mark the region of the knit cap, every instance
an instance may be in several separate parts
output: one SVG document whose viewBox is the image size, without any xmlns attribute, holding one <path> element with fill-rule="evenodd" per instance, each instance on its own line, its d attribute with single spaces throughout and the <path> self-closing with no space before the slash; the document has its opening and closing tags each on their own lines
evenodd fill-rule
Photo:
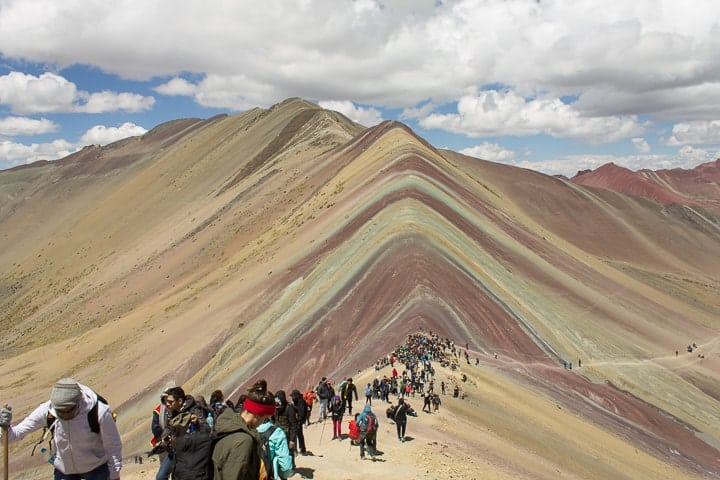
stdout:
<svg viewBox="0 0 720 480">
<path fill-rule="evenodd" d="M 50 399 L 52 407 L 57 410 L 65 410 L 74 408 L 80 405 L 82 395 L 79 384 L 73 378 L 63 378 L 54 385 L 52 389 Z"/>
</svg>

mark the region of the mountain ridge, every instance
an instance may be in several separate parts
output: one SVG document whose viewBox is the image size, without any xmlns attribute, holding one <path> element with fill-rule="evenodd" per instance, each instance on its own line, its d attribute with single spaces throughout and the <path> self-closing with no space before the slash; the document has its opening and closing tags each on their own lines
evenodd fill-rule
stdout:
<svg viewBox="0 0 720 480">
<path fill-rule="evenodd" d="M 381 358 L 407 334 L 424 328 L 467 343 L 485 359 L 499 352 L 509 363 L 498 372 L 504 379 L 561 402 L 582 420 L 609 431 L 675 468 L 715 475 L 720 419 L 715 385 L 720 369 L 716 356 L 719 321 L 720 222 L 713 210 L 658 202 L 437 149 L 399 122 L 384 122 L 368 129 L 301 99 L 289 99 L 270 108 L 203 120 L 189 119 L 161 125 L 144 135 L 55 163 L 0 172 L 0 240 L 0 325 L 4 330 L 0 360 L 11 376 L 0 385 L 0 394 L 17 399 L 20 412 L 43 399 L 54 379 L 72 374 L 115 400 L 126 444 L 136 452 L 147 439 L 147 422 L 158 392 L 170 379 L 196 392 L 221 388 L 234 396 L 261 374 L 272 385 L 304 389 L 319 377 L 349 375 Z M 690 360 L 669 354 L 694 341 L 701 344 L 711 358 Z M 568 380 L 560 360 L 583 358 L 583 370 Z M 670 444 L 681 453 L 679 459 L 662 452 Z M 579 471 L 568 461 L 561 470 L 576 476 Z M 517 448 L 536 448 L 526 439 Z M 99 153 L 102 165 L 91 165 Z M 686 438 L 679 447 L 672 438 Z"/>
</svg>

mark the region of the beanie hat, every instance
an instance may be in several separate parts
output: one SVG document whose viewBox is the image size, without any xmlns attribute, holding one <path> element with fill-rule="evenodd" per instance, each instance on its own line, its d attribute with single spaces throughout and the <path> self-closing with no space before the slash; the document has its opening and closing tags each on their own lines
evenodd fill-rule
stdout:
<svg viewBox="0 0 720 480">
<path fill-rule="evenodd" d="M 62 410 L 75 408 L 79 406 L 81 401 L 82 395 L 79 384 L 73 378 L 63 378 L 54 385 L 51 391 L 50 401 L 53 408 Z"/>
</svg>

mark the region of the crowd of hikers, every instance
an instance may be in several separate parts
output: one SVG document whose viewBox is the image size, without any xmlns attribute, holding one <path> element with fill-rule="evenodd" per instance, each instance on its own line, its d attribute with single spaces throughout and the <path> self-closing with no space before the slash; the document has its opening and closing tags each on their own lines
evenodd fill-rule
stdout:
<svg viewBox="0 0 720 480">
<path fill-rule="evenodd" d="M 325 377 L 304 392 L 293 389 L 288 396 L 284 390 L 269 391 L 266 380 L 258 380 L 234 402 L 226 398 L 221 390 L 214 390 L 207 401 L 203 396 L 188 394 L 181 386 L 171 386 L 163 390 L 150 422 L 152 449 L 146 453 L 159 458 L 156 480 L 205 480 L 286 479 L 296 474 L 295 456 L 311 454 L 306 448 L 303 430 L 314 418 L 323 423 L 330 417 L 333 427 L 332 441 L 349 437 L 353 445 L 359 445 L 361 459 L 378 456 L 377 433 L 380 422 L 373 409 L 373 402 L 387 404 L 386 415 L 396 426 L 397 440 L 405 443 L 408 417 L 418 415 L 409 402 L 412 397 L 422 397 L 425 413 L 438 412 L 441 401 L 435 385 L 435 363 L 454 368 L 460 353 L 451 340 L 421 332 L 409 335 L 405 343 L 376 363 L 376 372 L 388 365 L 392 372 L 367 383 L 361 394 L 351 378 L 345 378 L 336 385 Z M 19 424 L 12 426 L 12 409 L 7 405 L 0 410 L 0 426 L 11 441 L 41 428 L 45 430 L 39 445 L 48 442 L 49 461 L 54 466 L 54 480 L 119 480 L 122 466 L 121 441 L 112 411 L 105 400 L 91 389 L 71 379 L 61 379 L 52 389 L 49 401 L 42 404 Z M 357 402 L 363 393 L 365 402 L 359 412 L 353 413 L 353 401 Z M 350 418 L 348 435 L 343 438 L 342 425 L 346 413 Z M 444 381 L 439 386 L 445 394 Z"/>
</svg>

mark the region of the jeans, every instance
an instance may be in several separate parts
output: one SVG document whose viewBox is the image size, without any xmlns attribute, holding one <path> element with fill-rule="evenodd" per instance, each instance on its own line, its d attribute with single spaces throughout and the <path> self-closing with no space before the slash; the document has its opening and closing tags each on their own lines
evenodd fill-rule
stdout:
<svg viewBox="0 0 720 480">
<path fill-rule="evenodd" d="M 319 402 L 319 421 L 322 421 L 326 419 L 328 410 L 327 408 L 328 404 L 328 399 L 320 399 Z"/>
<path fill-rule="evenodd" d="M 156 480 L 169 480 L 171 474 L 174 461 L 174 453 L 169 453 L 161 462 L 159 469 L 156 475 Z"/>
<path fill-rule="evenodd" d="M 109 469 L 107 463 L 105 463 L 91 471 L 85 473 L 75 474 L 65 474 L 56 469 L 54 471 L 54 480 L 109 480 Z"/>
</svg>

